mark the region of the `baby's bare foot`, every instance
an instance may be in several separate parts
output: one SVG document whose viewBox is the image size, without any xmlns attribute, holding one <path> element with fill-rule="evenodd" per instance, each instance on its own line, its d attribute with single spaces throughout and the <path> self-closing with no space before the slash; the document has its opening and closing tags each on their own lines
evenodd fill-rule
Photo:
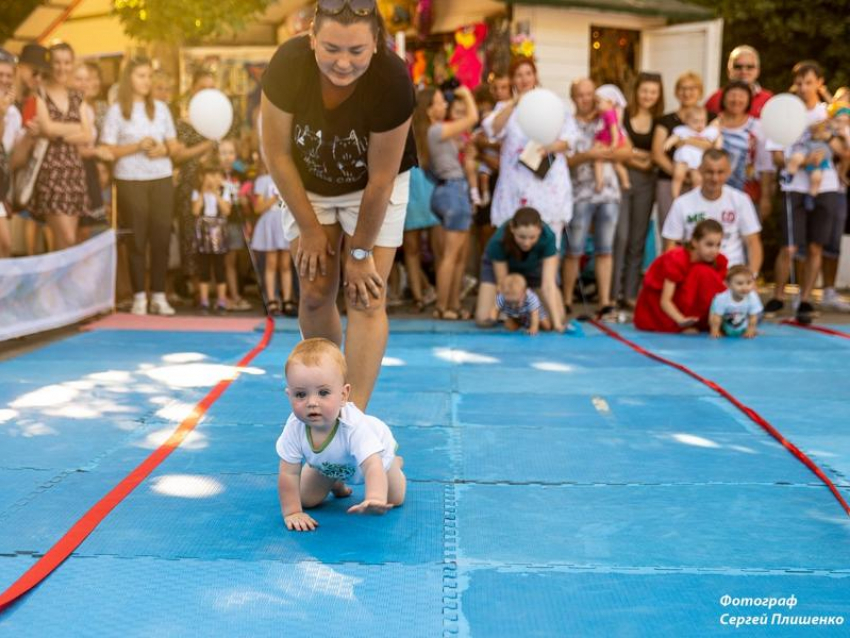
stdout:
<svg viewBox="0 0 850 638">
<path fill-rule="evenodd" d="M 344 484 L 342 481 L 336 481 L 333 485 L 331 489 L 332 494 L 337 498 L 346 498 L 352 494 L 352 489 Z"/>
</svg>

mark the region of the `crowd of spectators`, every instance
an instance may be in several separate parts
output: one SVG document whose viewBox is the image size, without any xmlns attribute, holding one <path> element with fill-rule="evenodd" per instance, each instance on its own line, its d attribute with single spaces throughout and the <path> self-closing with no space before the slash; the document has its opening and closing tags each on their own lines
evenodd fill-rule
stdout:
<svg viewBox="0 0 850 638">
<path fill-rule="evenodd" d="M 665 99 L 661 75 L 641 72 L 624 99 L 619 88 L 579 77 L 568 87 L 572 103 L 557 141 L 544 148 L 529 143 L 514 110 L 522 96 L 540 85 L 534 60 L 520 57 L 505 75 L 495 75 L 475 90 L 420 87 L 413 121 L 420 166 L 413 169 L 404 242 L 389 282 L 389 306 L 412 302 L 412 312 L 428 311 L 441 320 L 473 319 L 483 327 L 502 320 L 513 329 L 564 331 L 578 310 L 611 321 L 631 317 L 641 302 L 648 250 L 683 251 L 648 273 L 646 285 L 658 292 L 663 316 L 653 324 L 645 308 L 637 313 L 640 327 L 678 331 L 709 326 L 709 308 L 698 319 L 669 305 L 685 284 L 681 261 L 711 254 L 699 238 L 713 236 L 713 227 L 694 233 L 704 219 L 721 225 L 719 252 L 728 268 L 744 266 L 755 281 L 764 284 L 762 227 L 777 228 L 779 248 L 766 312 L 781 312 L 786 302 L 786 286 L 798 264 L 800 287 L 793 309 L 801 320 L 812 320 L 815 285 L 822 283 L 821 306 L 832 310 L 850 311 L 834 287 L 847 214 L 847 167 L 850 162 L 850 97 L 846 88 L 830 95 L 820 66 L 812 61 L 801 62 L 790 72 L 791 89 L 806 105 L 808 129 L 796 144 L 782 149 L 767 139 L 760 124 L 761 109 L 773 93 L 759 85 L 759 55 L 752 47 L 739 46 L 728 57 L 728 83 L 706 99 L 701 78 L 690 71 L 676 79 L 673 100 Z M 297 314 L 298 286 L 282 224 L 278 190 L 265 169 L 255 136 L 234 133 L 218 143 L 203 138 L 180 113 L 173 80 L 142 57 L 127 60 L 115 88 L 106 87 L 96 62 L 78 62 L 68 44 L 48 48 L 27 44 L 19 59 L 0 49 L 0 257 L 11 257 L 10 217 L 25 219 L 26 254 L 67 248 L 114 224 L 120 236 L 120 263 L 129 280 L 127 306 L 134 314 L 175 314 L 175 306 L 197 307 L 203 313 L 251 310 L 245 289 L 254 283 L 273 313 Z M 216 85 L 215 75 L 204 70 L 193 76 L 189 95 Z M 664 303 L 665 282 L 672 284 Z"/>
</svg>

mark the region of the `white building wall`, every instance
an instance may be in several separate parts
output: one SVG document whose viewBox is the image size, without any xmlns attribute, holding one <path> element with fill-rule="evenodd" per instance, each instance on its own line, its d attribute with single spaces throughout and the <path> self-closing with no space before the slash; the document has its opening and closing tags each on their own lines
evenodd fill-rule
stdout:
<svg viewBox="0 0 850 638">
<path fill-rule="evenodd" d="M 622 14 L 577 10 L 570 10 L 540 6 L 515 5 L 513 19 L 515 25 L 527 22 L 536 45 L 536 59 L 541 85 L 552 90 L 564 98 L 568 99 L 569 85 L 574 79 L 588 76 L 590 69 L 591 26 L 631 29 L 636 30 L 664 26 L 666 22 L 663 18 L 646 17 Z"/>
</svg>

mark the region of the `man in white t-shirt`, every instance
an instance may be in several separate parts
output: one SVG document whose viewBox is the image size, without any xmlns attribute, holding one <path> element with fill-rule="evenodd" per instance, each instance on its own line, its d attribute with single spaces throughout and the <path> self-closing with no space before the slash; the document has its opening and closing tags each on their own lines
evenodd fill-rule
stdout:
<svg viewBox="0 0 850 638">
<path fill-rule="evenodd" d="M 696 225 L 706 219 L 714 219 L 723 225 L 724 233 L 720 251 L 727 259 L 730 267 L 736 265 L 747 265 L 756 278 L 762 264 L 763 250 L 760 236 L 761 225 L 751 199 L 743 192 L 725 184 L 731 172 L 731 164 L 725 151 L 718 149 L 710 149 L 705 152 L 699 169 L 703 183 L 699 189 L 694 189 L 676 199 L 670 209 L 662 230 L 666 251 L 689 240 Z"/>
<path fill-rule="evenodd" d="M 784 305 L 784 288 L 790 277 L 790 266 L 796 252 L 805 252 L 805 265 L 796 319 L 804 323 L 810 323 L 814 309 L 811 303 L 811 294 L 822 268 L 824 283 L 823 306 L 839 310 L 850 310 L 847 304 L 840 300 L 834 288 L 841 242 L 846 214 L 846 194 L 834 166 L 822 169 L 822 181 L 817 197 L 810 197 L 810 174 L 805 170 L 798 170 L 793 177 L 782 184 L 784 207 L 779 220 L 783 235 L 784 248 L 778 254 L 775 267 L 776 281 L 774 296 L 765 306 L 765 311 L 770 314 L 780 311 Z M 805 60 L 794 67 L 793 73 L 796 92 L 807 107 L 806 131 L 798 142 L 786 149 L 770 143 L 768 149 L 774 151 L 780 164 L 792 154 L 794 150 L 809 134 L 809 127 L 828 118 L 827 105 L 820 101 L 824 83 L 823 71 L 817 63 Z M 840 139 L 834 138 L 831 143 L 836 163 L 841 155 L 849 151 Z"/>
</svg>

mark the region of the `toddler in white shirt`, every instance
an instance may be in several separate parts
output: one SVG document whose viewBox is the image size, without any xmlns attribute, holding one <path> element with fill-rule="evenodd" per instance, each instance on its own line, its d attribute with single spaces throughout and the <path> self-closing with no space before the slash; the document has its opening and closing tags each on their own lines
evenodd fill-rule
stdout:
<svg viewBox="0 0 850 638">
<path fill-rule="evenodd" d="M 280 461 L 278 484 L 281 509 L 287 529 L 294 531 L 313 531 L 319 524 L 303 510 L 319 506 L 331 492 L 339 499 L 351 495 L 351 490 L 344 482 L 365 483 L 365 496 L 363 502 L 348 509 L 349 514 L 383 514 L 394 507 L 403 504 L 406 491 L 406 478 L 402 471 L 403 459 L 396 455 L 397 444 L 387 425 L 379 419 L 366 415 L 348 400 L 351 387 L 346 381 L 347 369 L 343 354 L 332 341 L 315 338 L 299 342 L 286 362 L 287 393 L 293 410 L 276 445 Z"/>
</svg>

